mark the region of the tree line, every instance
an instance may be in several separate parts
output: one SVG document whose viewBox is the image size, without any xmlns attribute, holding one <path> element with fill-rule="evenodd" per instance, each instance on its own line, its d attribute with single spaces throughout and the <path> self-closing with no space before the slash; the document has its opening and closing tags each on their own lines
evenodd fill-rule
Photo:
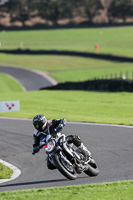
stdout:
<svg viewBox="0 0 133 200">
<path fill-rule="evenodd" d="M 99 15 L 101 11 L 105 11 L 104 12 L 108 20 L 108 22 L 113 22 L 114 19 L 121 19 L 124 23 L 128 17 L 133 17 L 133 0 L 66 0 L 13 0 L 0 0 L 0 20 L 1 22 L 3 17 L 4 17 L 3 13 L 9 13 L 11 22 L 20 21 L 21 21 L 24 25 L 26 21 L 37 16 L 48 21 L 51 21 L 53 25 L 58 25 L 58 21 L 62 19 L 73 19 L 73 17 L 82 17 L 86 18 L 88 23 L 92 23 L 94 18 L 95 17 Z"/>
</svg>

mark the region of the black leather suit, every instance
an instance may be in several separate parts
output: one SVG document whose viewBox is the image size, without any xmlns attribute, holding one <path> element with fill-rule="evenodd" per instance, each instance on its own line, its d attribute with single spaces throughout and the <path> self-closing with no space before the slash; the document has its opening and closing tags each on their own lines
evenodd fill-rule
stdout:
<svg viewBox="0 0 133 200">
<path fill-rule="evenodd" d="M 40 132 L 36 130 L 35 131 L 33 134 L 33 148 L 38 147 L 40 142 L 41 138 L 47 136 L 45 135 L 52 134 L 50 135 L 54 134 L 56 129 L 58 130 L 57 132 L 61 131 L 65 125 L 66 123 L 66 119 L 62 118 L 63 119 L 54 119 L 48 120 L 45 130 Z M 79 147 L 80 146 L 82 141 L 81 140 L 79 136 L 75 135 L 68 135 L 66 138 L 68 143 L 72 143 L 77 147 Z M 47 159 L 47 167 L 50 169 L 55 169 L 55 168 Z M 58 129 L 59 125 L 61 127 L 59 131 Z"/>
</svg>

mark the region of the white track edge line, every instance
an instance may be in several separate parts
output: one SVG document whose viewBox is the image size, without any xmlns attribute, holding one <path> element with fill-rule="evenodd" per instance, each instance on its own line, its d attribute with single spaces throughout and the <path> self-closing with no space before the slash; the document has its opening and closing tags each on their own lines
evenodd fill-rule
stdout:
<svg viewBox="0 0 133 200">
<path fill-rule="evenodd" d="M 107 124 L 97 123 L 83 122 L 66 122 L 69 124 L 77 124 L 90 125 L 103 126 L 114 127 L 129 128 L 133 128 L 133 126 L 122 125 L 112 124 Z M 25 121 L 32 121 L 32 119 L 20 118 L 6 117 L 1 117 L 0 115 L 0 119 L 7 119 Z"/>
<path fill-rule="evenodd" d="M 7 162 L 0 159 L 0 163 L 1 163 L 6 166 L 9 167 L 12 171 L 13 169 L 13 173 L 10 179 L 0 179 L 0 184 L 6 182 L 13 180 L 19 177 L 21 173 L 21 171 L 15 166 Z"/>
<path fill-rule="evenodd" d="M 33 72 L 41 76 L 46 79 L 53 85 L 57 85 L 58 82 L 47 74 L 46 72 L 41 71 L 37 70 L 33 70 Z"/>
<path fill-rule="evenodd" d="M 7 73 L 2 73 L 5 74 L 15 80 L 21 87 L 24 92 L 26 92 L 27 91 L 25 87 L 22 85 L 20 81 L 11 75 Z"/>
</svg>

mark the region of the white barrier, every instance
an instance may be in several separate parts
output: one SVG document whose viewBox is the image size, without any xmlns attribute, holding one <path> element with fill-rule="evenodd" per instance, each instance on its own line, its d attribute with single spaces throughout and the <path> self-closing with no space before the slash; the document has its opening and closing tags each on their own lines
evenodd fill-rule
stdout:
<svg viewBox="0 0 133 200">
<path fill-rule="evenodd" d="M 0 112 L 6 112 L 15 111 L 19 111 L 20 109 L 20 104 L 18 100 L 16 101 L 0 101 Z"/>
</svg>

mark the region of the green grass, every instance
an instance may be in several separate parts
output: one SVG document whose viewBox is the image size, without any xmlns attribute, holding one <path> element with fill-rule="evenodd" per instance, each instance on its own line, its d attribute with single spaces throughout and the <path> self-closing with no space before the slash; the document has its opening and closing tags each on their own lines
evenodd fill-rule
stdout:
<svg viewBox="0 0 133 200">
<path fill-rule="evenodd" d="M 68 50 L 85 51 L 96 52 L 96 51 L 95 48 L 95 44 L 99 44 L 100 48 L 97 52 L 100 53 L 108 53 L 118 55 L 131 56 L 132 58 L 133 54 L 133 50 L 132 46 L 133 42 L 133 27 L 121 27 L 117 28 L 93 28 L 71 29 L 62 29 L 52 30 L 20 31 L 1 31 L 0 34 L 0 39 L 2 43 L 2 45 L 0 48 L 9 49 L 24 48 L 24 49 L 28 48 L 33 49 L 45 49 L 52 50 L 50 49 L 63 50 Z"/>
<path fill-rule="evenodd" d="M 119 55 L 130 56 L 132 57 L 133 53 L 132 43 L 133 41 L 133 27 L 121 27 L 117 28 L 96 28 L 70 29 L 65 29 L 33 31 L 16 31 L 0 32 L 2 44 L 1 48 L 19 48 L 21 43 L 23 42 L 23 48 L 40 49 L 49 49 L 66 50 L 89 51 L 94 52 L 96 51 L 94 47 L 96 43 L 100 43 L 100 48 L 96 53 L 110 53 Z M 94 77 L 100 78 L 112 75 L 114 78 L 116 73 L 119 78 L 121 73 L 125 74 L 128 70 L 130 80 L 132 77 L 133 66 L 132 63 L 115 62 L 85 58 L 68 56 L 59 56 L 27 55 L 14 55 L 0 54 L 0 64 L 16 66 L 19 66 L 31 69 L 37 69 L 43 71 L 48 71 L 49 74 L 59 82 L 70 81 L 76 81 L 83 80 L 94 79 Z"/>
<path fill-rule="evenodd" d="M 124 63 L 103 61 L 99 60 L 95 61 L 95 60 L 88 59 L 88 68 L 85 68 L 84 66 L 79 69 L 74 69 L 62 71 L 50 72 L 49 71 L 49 75 L 59 82 L 76 81 L 77 81 L 94 80 L 95 78 L 100 79 L 106 79 L 104 78 L 110 79 L 111 77 L 114 78 L 127 77 L 126 73 L 127 74 L 128 72 L 128 79 L 133 79 L 133 64 L 129 63 Z"/>
<path fill-rule="evenodd" d="M 33 118 L 33 116 L 39 113 L 44 113 L 48 119 L 53 118 L 59 118 L 63 117 L 70 121 L 92 122 L 116 124 L 133 125 L 133 93 L 119 92 L 120 93 L 98 92 L 76 91 L 51 91 L 45 90 L 47 91 L 34 91 L 23 93 L 24 92 L 10 93 L 1 93 L 0 101 L 15 100 L 20 100 L 20 111 L 14 112 L 1 112 L 0 115 L 10 117 L 29 118 Z"/>
<path fill-rule="evenodd" d="M 125 74 L 128 70 L 129 76 L 129 78 L 132 79 L 133 63 L 115 62 L 107 61 L 95 59 L 87 58 L 76 57 L 66 56 L 41 56 L 35 55 L 37 56 L 27 55 L 14 55 L 0 54 L 0 64 L 14 66 L 24 67 L 30 69 L 34 69 L 43 71 L 47 71 L 47 73 L 59 82 L 72 81 L 86 80 L 90 79 L 94 79 L 94 77 L 100 78 L 103 77 L 101 76 L 106 77 L 107 74 L 109 79 L 110 77 L 111 73 L 114 78 L 116 73 L 118 77 L 120 77 L 120 73 Z"/>
<path fill-rule="evenodd" d="M 0 64 L 4 65 L 17 66 L 26 68 L 31 69 L 37 69 L 43 71 L 57 71 L 72 70 L 83 69 L 81 68 L 86 69 L 94 67 L 104 67 L 107 65 L 111 65 L 111 62 L 106 61 L 98 60 L 91 59 L 78 57 L 68 56 L 53 56 L 47 55 L 49 56 L 43 55 L 21 55 L 5 54 L 1 53 L 0 56 Z"/>
<path fill-rule="evenodd" d="M 0 164 L 0 179 L 7 179 L 11 178 L 13 172 L 10 168 L 6 166 L 1 163 Z"/>
<path fill-rule="evenodd" d="M 15 80 L 11 77 L 7 75 L 0 73 L 0 92 L 12 92 L 10 91 L 14 92 L 12 91 L 16 92 L 23 91 L 21 85 L 17 82 L 15 81 L 17 80 Z"/>
<path fill-rule="evenodd" d="M 5 76 L 0 74 L 0 101 L 15 100 L 20 100 L 20 112 L 5 112 L 0 114 L 2 116 L 25 118 L 31 118 L 38 113 L 44 113 L 48 119 L 65 117 L 69 121 L 93 122 L 118 124 L 133 125 L 133 104 L 133 93 L 127 93 L 90 92 L 80 91 L 35 91 L 23 93 L 21 89 L 14 82 L 14 86 L 11 86 L 13 81 Z M 36 31 L 0 32 L 0 42 L 2 42 L 0 49 L 14 49 L 18 48 L 45 49 L 68 50 L 94 52 L 128 56 L 132 57 L 133 53 L 132 42 L 133 44 L 133 27 L 125 27 L 127 28 L 89 29 L 70 29 L 58 30 Z M 125 74 L 128 70 L 130 73 L 130 78 L 132 77 L 131 73 L 133 68 L 132 64 L 106 61 L 83 58 L 60 56 L 40 56 L 18 55 L 12 55 L 0 54 L 0 64 L 20 66 L 32 69 L 36 69 L 49 72 L 51 76 L 60 82 L 69 81 L 86 80 L 90 78 L 122 72 Z M 131 200 L 133 196 L 133 181 L 125 181 L 123 182 L 119 182 L 76 186 L 42 189 L 21 191 L 1 192 L 0 195 L 0 200 L 4 200 L 8 199 L 13 200 L 23 199 L 56 200 L 68 199 L 72 200 L 79 199 L 86 200 L 90 199 L 97 200 L 102 200 L 106 199 L 111 200 Z M 7 178 L 8 175 L 4 176 L 5 172 L 0 163 L 0 178 Z M 100 48 L 97 52 L 95 49 L 95 44 L 99 44 Z"/>
<path fill-rule="evenodd" d="M 133 198 L 133 181 L 124 181 L 120 182 L 105 183 L 97 184 L 84 185 L 74 186 L 69 186 L 61 187 L 36 189 L 24 190 L 1 192 L 0 195 L 0 199 L 3 200 L 9 200 L 7 199 L 14 200 L 31 200 L 35 199 L 40 200 L 68 200 L 66 199 L 73 200 L 122 200 L 132 200 Z"/>
</svg>

